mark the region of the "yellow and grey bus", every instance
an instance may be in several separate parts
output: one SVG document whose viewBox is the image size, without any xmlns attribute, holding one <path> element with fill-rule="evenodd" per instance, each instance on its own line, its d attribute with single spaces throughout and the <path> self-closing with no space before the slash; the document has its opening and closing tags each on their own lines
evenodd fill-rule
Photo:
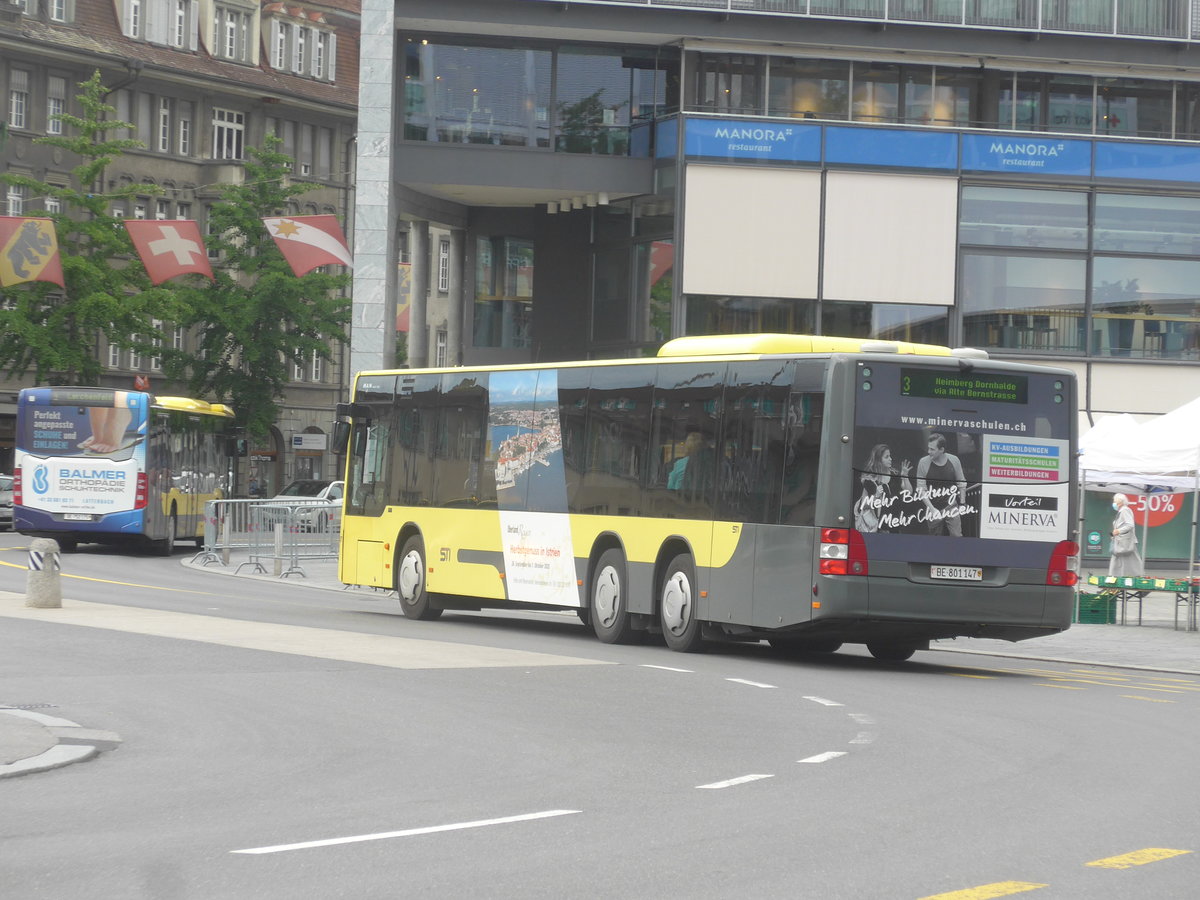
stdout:
<svg viewBox="0 0 1200 900">
<path fill-rule="evenodd" d="M 349 403 L 339 405 L 342 440 L 349 442 L 339 568 L 343 583 L 396 589 L 405 616 L 432 619 L 446 609 L 523 608 L 576 610 L 601 641 L 615 643 L 656 632 L 676 651 L 697 651 L 706 640 L 764 640 L 788 652 L 831 652 L 845 643 L 864 643 L 877 659 L 904 660 L 934 639 L 976 635 L 1017 641 L 1069 628 L 1076 575 L 1076 380 L 1068 370 L 990 359 L 980 350 L 829 337 L 766 335 L 691 336 L 666 342 L 656 358 L 504 366 L 362 372 Z"/>
</svg>

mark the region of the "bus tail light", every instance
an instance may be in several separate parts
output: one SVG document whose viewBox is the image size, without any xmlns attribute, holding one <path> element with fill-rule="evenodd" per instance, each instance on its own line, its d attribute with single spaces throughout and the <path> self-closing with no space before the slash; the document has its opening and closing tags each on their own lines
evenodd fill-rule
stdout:
<svg viewBox="0 0 1200 900">
<path fill-rule="evenodd" d="M 1059 586 L 1073 586 L 1078 583 L 1078 571 L 1080 546 L 1074 541 L 1059 541 L 1052 552 L 1045 581 L 1046 585 Z"/>
<path fill-rule="evenodd" d="M 822 528 L 821 533 L 819 572 L 823 575 L 845 575 L 864 576 L 869 573 L 868 560 L 865 543 L 862 536 L 858 531 L 850 529 Z"/>
<path fill-rule="evenodd" d="M 136 482 L 135 509 L 142 509 L 146 508 L 148 500 L 148 475 L 144 472 L 138 472 Z"/>
<path fill-rule="evenodd" d="M 15 507 L 23 504 L 22 476 L 22 472 L 20 468 L 16 468 L 13 475 L 13 503 Z"/>
</svg>

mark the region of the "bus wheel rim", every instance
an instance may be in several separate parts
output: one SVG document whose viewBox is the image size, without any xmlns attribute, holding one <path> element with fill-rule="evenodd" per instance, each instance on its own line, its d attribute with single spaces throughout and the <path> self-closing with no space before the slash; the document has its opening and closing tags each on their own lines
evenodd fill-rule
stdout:
<svg viewBox="0 0 1200 900">
<path fill-rule="evenodd" d="M 405 556 L 400 565 L 399 582 L 399 591 L 403 599 L 408 602 L 414 601 L 419 594 L 421 585 L 420 556 L 417 552 L 411 552 Z"/>
<path fill-rule="evenodd" d="M 691 615 L 691 591 L 689 582 L 683 573 L 676 572 L 665 583 L 662 596 L 662 617 L 664 625 L 674 633 L 678 633 L 684 629 L 690 621 Z"/>
<path fill-rule="evenodd" d="M 593 595 L 593 609 L 601 624 L 607 627 L 613 623 L 620 608 L 621 599 L 620 592 L 620 580 L 614 567 L 606 566 L 597 574 L 595 589 Z"/>
</svg>

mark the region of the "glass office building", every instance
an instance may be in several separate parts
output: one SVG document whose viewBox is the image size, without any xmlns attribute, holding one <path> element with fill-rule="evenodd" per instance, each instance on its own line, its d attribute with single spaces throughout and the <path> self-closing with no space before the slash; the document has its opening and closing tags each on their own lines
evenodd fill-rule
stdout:
<svg viewBox="0 0 1200 900">
<path fill-rule="evenodd" d="M 665 339 L 685 334 L 764 331 L 803 332 L 981 346 L 993 354 L 1073 366 L 1083 378 L 1086 412 L 1157 413 L 1193 398 L 1200 375 L 1200 72 L 1200 30 L 1189 5 L 1171 0 L 877 2 L 868 0 L 602 0 L 564 4 L 547 0 L 365 1 L 359 170 L 376 174 L 364 218 L 362 176 L 356 303 L 389 326 L 395 302 L 411 363 L 514 362 L 652 354 Z"/>
</svg>

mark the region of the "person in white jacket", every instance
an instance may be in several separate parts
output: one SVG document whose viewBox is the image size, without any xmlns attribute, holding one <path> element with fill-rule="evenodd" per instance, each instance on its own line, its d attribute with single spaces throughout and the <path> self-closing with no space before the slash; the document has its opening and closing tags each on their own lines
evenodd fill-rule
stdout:
<svg viewBox="0 0 1200 900">
<path fill-rule="evenodd" d="M 1135 520 L 1126 495 L 1118 493 L 1113 496 L 1112 507 L 1116 514 L 1113 522 L 1111 555 L 1108 575 L 1113 576 L 1141 576 L 1143 572 L 1143 562 L 1138 553 Z"/>
</svg>

